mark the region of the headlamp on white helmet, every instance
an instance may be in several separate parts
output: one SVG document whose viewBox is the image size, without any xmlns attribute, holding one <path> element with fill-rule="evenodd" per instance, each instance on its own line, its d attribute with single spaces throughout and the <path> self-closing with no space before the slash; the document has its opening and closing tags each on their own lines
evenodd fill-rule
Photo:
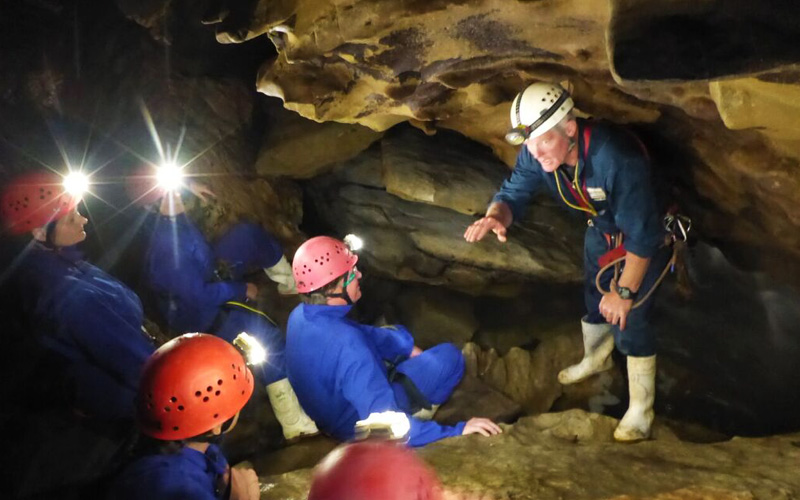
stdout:
<svg viewBox="0 0 800 500">
<path fill-rule="evenodd" d="M 530 85 L 516 96 L 511 106 L 510 115 L 512 127 L 506 135 L 506 142 L 516 146 L 523 144 L 527 139 L 537 137 L 545 133 L 557 125 L 574 107 L 574 103 L 567 91 L 557 84 L 539 82 Z"/>
</svg>

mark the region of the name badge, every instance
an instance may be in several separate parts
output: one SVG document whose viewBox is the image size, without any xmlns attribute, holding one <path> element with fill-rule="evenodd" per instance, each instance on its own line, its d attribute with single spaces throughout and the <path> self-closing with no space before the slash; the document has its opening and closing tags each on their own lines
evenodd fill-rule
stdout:
<svg viewBox="0 0 800 500">
<path fill-rule="evenodd" d="M 591 199 L 597 201 L 602 201 L 606 200 L 606 195 L 605 191 L 601 188 L 587 187 L 587 191 Z"/>
</svg>

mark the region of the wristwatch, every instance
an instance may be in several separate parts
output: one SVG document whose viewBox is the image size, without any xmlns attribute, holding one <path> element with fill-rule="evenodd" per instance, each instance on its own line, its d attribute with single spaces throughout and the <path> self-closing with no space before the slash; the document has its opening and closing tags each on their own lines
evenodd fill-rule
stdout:
<svg viewBox="0 0 800 500">
<path fill-rule="evenodd" d="M 624 300 L 635 300 L 637 296 L 638 292 L 635 292 L 630 289 L 626 287 L 620 286 L 616 286 L 616 291 L 619 296 Z"/>
</svg>

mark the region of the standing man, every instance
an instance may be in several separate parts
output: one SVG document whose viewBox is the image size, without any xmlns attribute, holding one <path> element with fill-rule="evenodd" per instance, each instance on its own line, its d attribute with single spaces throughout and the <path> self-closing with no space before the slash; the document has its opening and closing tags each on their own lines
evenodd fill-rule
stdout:
<svg viewBox="0 0 800 500">
<path fill-rule="evenodd" d="M 488 436 L 500 433 L 500 427 L 486 418 L 474 418 L 449 427 L 429 420 L 438 406 L 446 401 L 463 376 L 464 360 L 460 351 L 452 344 L 440 344 L 424 351 L 415 346 L 411 334 L 402 326 L 377 327 L 361 324 L 346 318 L 352 307 L 361 297 L 360 281 L 361 274 L 356 267 L 358 258 L 342 241 L 326 236 L 319 236 L 306 241 L 296 252 L 293 262 L 295 280 L 303 302 L 291 313 L 287 327 L 286 360 L 289 379 L 303 407 L 324 432 L 342 441 L 353 439 L 356 421 L 367 419 L 370 414 L 391 411 L 401 411 L 410 415 L 409 445 L 420 446 L 447 437 L 477 433 Z"/>
<path fill-rule="evenodd" d="M 630 442 L 649 438 L 653 417 L 656 365 L 655 336 L 649 321 L 653 300 L 646 301 L 634 309 L 635 299 L 648 291 L 656 281 L 669 256 L 668 248 L 663 248 L 664 236 L 651 183 L 648 158 L 641 145 L 632 135 L 605 124 L 576 119 L 572 114 L 574 104 L 569 94 L 557 84 L 533 83 L 515 97 L 511 107 L 511 130 L 505 138 L 514 145 L 524 144 L 517 158 L 514 172 L 503 184 L 483 217 L 467 228 L 464 237 L 469 243 L 478 241 L 491 231 L 502 242 L 506 242 L 508 226 L 523 216 L 532 196 L 543 187 L 568 207 L 585 213 L 587 217 L 584 251 L 585 280 L 584 291 L 587 315 L 581 320 L 585 351 L 582 361 L 561 371 L 557 377 L 562 384 L 573 384 L 613 367 L 611 356 L 615 345 L 627 358 L 630 405 L 613 436 L 619 441 Z M 623 272 L 615 283 L 610 273 L 605 273 L 600 283 L 610 292 L 603 294 L 595 287 L 595 278 L 601 266 L 597 261 L 624 237 L 625 256 Z"/>
</svg>

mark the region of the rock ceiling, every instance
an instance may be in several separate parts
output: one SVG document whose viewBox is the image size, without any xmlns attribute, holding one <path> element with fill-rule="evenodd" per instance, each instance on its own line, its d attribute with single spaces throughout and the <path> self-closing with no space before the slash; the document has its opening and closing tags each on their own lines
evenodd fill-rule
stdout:
<svg viewBox="0 0 800 500">
<path fill-rule="evenodd" d="M 506 164 L 513 164 L 514 149 L 503 142 L 510 100 L 526 83 L 540 79 L 564 82 L 572 88 L 580 113 L 630 124 L 658 145 L 654 148 L 657 167 L 671 177 L 677 198 L 692 215 L 704 236 L 735 247 L 744 260 L 768 268 L 779 254 L 800 258 L 800 169 L 800 85 L 798 9 L 788 1 L 729 6 L 729 1 L 660 2 L 656 9 L 647 0 L 541 1 L 377 1 L 261 0 L 243 10 L 238 1 L 224 7 L 217 29 L 217 41 L 236 44 L 267 35 L 275 45 L 279 55 L 263 63 L 256 82 L 259 92 L 282 99 L 286 108 L 314 121 L 359 124 L 379 133 L 405 120 L 430 133 L 443 128 L 455 130 L 491 148 Z"/>
</svg>

